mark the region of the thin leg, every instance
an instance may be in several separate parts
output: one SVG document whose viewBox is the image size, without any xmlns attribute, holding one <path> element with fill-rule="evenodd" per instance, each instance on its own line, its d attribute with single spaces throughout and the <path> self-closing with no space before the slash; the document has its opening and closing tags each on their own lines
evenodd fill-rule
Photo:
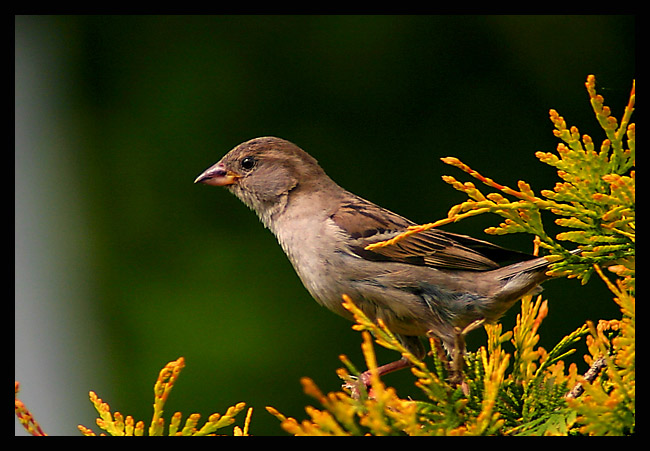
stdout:
<svg viewBox="0 0 650 451">
<path fill-rule="evenodd" d="M 405 358 L 402 358 L 398 360 L 381 366 L 377 368 L 377 370 L 379 377 L 392 372 L 405 368 L 410 367 L 411 363 Z M 367 370 L 360 375 L 360 380 L 366 387 L 370 386 L 371 375 L 371 371 Z"/>
<path fill-rule="evenodd" d="M 359 399 L 363 389 L 368 390 L 371 384 L 371 373 L 369 369 L 360 375 L 358 381 L 349 381 L 342 387 L 351 390 L 351 396 L 355 399 Z M 398 360 L 381 366 L 376 369 L 379 377 L 392 372 L 405 368 L 410 367 L 411 364 L 405 357 Z"/>
<path fill-rule="evenodd" d="M 464 381 L 463 377 L 464 355 L 466 350 L 465 343 L 465 336 L 471 331 L 482 325 L 486 321 L 483 319 L 473 321 L 462 330 L 456 326 L 455 331 L 455 341 L 453 350 L 451 354 L 452 359 L 449 380 L 453 385 L 463 385 L 463 391 L 467 392 L 467 387 Z"/>
</svg>

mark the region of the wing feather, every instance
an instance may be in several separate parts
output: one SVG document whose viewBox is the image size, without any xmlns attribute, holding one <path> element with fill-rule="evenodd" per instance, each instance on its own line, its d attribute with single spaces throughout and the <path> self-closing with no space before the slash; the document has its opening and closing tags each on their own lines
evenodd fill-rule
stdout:
<svg viewBox="0 0 650 451">
<path fill-rule="evenodd" d="M 461 235 L 434 229 L 412 235 L 392 245 L 370 251 L 365 249 L 366 245 L 389 239 L 403 232 L 414 223 L 403 217 L 352 194 L 351 200 L 341 204 L 337 210 L 331 217 L 335 224 L 347 233 L 352 239 L 351 251 L 360 257 L 376 261 L 391 261 L 443 269 L 483 271 L 499 268 L 504 261 L 514 262 L 532 259 L 530 255 L 505 249 L 488 242 Z"/>
</svg>

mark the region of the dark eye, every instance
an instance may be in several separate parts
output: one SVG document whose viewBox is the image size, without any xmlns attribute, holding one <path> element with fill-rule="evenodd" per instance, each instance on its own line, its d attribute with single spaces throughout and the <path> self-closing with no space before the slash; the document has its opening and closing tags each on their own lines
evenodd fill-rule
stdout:
<svg viewBox="0 0 650 451">
<path fill-rule="evenodd" d="M 253 157 L 248 156 L 242 159 L 240 164 L 241 164 L 242 169 L 246 170 L 250 170 L 254 167 L 256 163 L 256 159 Z"/>
</svg>

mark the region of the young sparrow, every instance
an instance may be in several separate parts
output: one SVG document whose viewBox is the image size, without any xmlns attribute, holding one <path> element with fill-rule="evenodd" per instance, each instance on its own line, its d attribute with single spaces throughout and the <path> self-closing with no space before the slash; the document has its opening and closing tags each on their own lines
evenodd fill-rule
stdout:
<svg viewBox="0 0 650 451">
<path fill-rule="evenodd" d="M 372 250 L 365 249 L 369 244 L 389 239 L 406 230 L 413 222 L 345 190 L 329 178 L 313 157 L 292 143 L 276 137 L 261 137 L 240 144 L 197 178 L 195 182 L 227 188 L 258 215 L 262 223 L 274 234 L 306 288 L 316 301 L 336 313 L 350 319 L 351 315 L 342 305 L 342 295 L 346 294 L 371 320 L 381 319 L 416 356 L 423 357 L 425 352 L 419 338 L 429 333 L 438 337 L 449 351 L 453 350 L 459 331 L 479 322 L 494 322 L 525 294 L 540 291 L 539 284 L 546 280 L 547 260 L 502 248 L 485 241 L 436 229 L 415 234 L 393 245 Z M 405 359 L 380 367 L 381 374 L 409 365 Z"/>
</svg>

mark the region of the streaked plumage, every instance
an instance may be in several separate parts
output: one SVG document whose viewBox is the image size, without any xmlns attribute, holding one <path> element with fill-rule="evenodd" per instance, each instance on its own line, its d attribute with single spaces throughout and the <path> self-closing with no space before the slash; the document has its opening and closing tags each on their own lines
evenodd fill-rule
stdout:
<svg viewBox="0 0 650 451">
<path fill-rule="evenodd" d="M 539 284 L 548 278 L 545 273 L 548 262 L 544 259 L 505 249 L 485 241 L 436 229 L 412 235 L 394 245 L 371 250 L 365 249 L 368 244 L 392 238 L 415 223 L 344 190 L 328 177 L 314 158 L 290 142 L 275 137 L 262 137 L 240 144 L 197 178 L 196 182 L 226 187 L 257 213 L 263 224 L 274 233 L 308 291 L 321 304 L 346 318 L 350 315 L 340 304 L 345 293 L 372 319 L 380 318 L 417 354 L 424 352 L 417 338 L 431 332 L 440 338 L 449 350 L 454 344 L 454 327 L 463 328 L 476 320 L 495 321 L 523 295 L 539 290 Z"/>
</svg>

